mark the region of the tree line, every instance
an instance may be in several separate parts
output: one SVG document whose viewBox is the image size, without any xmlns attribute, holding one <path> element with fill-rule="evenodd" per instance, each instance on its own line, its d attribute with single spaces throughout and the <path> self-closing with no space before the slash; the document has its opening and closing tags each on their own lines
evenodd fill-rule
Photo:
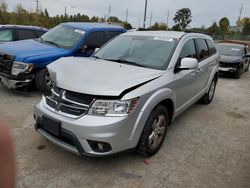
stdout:
<svg viewBox="0 0 250 188">
<path fill-rule="evenodd" d="M 0 24 L 11 24 L 28 25 L 32 25 L 39 26 L 47 28 L 51 28 L 61 23 L 66 22 L 106 22 L 117 23 L 127 29 L 132 29 L 131 23 L 123 22 L 118 18 L 114 16 L 109 17 L 108 20 L 102 17 L 98 17 L 96 16 L 90 17 L 87 15 L 78 13 L 74 15 L 70 15 L 64 14 L 54 16 L 50 16 L 48 10 L 46 9 L 43 11 L 41 10 L 38 12 L 27 11 L 21 4 L 17 4 L 13 12 L 8 11 L 8 4 L 4 1 L 0 1 Z M 203 26 L 199 28 L 190 28 L 189 25 L 192 21 L 192 11 L 188 8 L 183 8 L 179 10 L 178 9 L 173 19 L 175 24 L 172 28 L 168 28 L 167 23 L 160 23 L 156 22 L 154 25 L 149 27 L 148 29 L 153 30 L 164 30 L 185 31 L 189 30 L 206 33 L 210 35 L 233 35 L 235 34 L 250 35 L 250 18 L 244 18 L 237 23 L 238 26 L 241 26 L 242 30 L 234 31 L 230 29 L 230 23 L 229 19 L 225 17 L 221 19 L 218 23 L 216 21 L 212 23 L 212 25 L 206 28 Z"/>
<path fill-rule="evenodd" d="M 0 24 L 8 24 L 29 25 L 33 25 L 47 28 L 51 28 L 61 23 L 66 22 L 109 22 L 113 23 L 114 22 L 119 24 L 125 28 L 128 29 L 132 29 L 132 27 L 130 23 L 124 22 L 118 19 L 117 17 L 113 16 L 109 17 L 107 21 L 105 18 L 95 16 L 91 17 L 87 16 L 88 15 L 78 13 L 74 15 L 69 15 L 65 14 L 53 16 L 50 16 L 48 11 L 46 8 L 44 11 L 40 10 L 38 12 L 34 12 L 26 10 L 21 4 L 17 4 L 13 12 L 8 11 L 8 5 L 5 1 L 1 1 L 0 4 Z"/>
</svg>

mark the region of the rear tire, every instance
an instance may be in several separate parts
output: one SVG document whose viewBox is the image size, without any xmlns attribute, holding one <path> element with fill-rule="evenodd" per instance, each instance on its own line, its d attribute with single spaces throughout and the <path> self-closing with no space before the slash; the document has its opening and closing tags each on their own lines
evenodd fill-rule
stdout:
<svg viewBox="0 0 250 188">
<path fill-rule="evenodd" d="M 52 86 L 53 88 L 53 83 L 50 78 L 49 73 L 47 69 L 43 69 L 41 70 L 36 73 L 35 80 L 35 84 L 37 89 L 42 92 L 46 93 L 50 93 Z"/>
<path fill-rule="evenodd" d="M 249 65 L 250 67 L 249 62 L 245 71 L 248 72 L 249 70 Z"/>
<path fill-rule="evenodd" d="M 157 153 L 161 147 L 164 141 L 166 135 L 167 129 L 170 123 L 169 117 L 167 109 L 163 106 L 162 105 L 158 105 L 150 114 L 145 125 L 140 138 L 136 151 L 140 154 L 146 157 L 152 156 L 153 155 Z"/>
<path fill-rule="evenodd" d="M 214 78 L 211 84 L 208 92 L 206 93 L 205 94 L 201 99 L 201 103 L 203 104 L 207 104 L 206 105 L 211 103 L 213 99 L 215 93 L 217 82 L 216 78 Z"/>
</svg>

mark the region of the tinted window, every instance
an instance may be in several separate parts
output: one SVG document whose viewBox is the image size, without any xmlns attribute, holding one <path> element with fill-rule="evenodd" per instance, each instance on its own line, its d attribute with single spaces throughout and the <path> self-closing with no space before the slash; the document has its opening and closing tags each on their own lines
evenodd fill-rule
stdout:
<svg viewBox="0 0 250 188">
<path fill-rule="evenodd" d="M 15 39 L 19 40 L 23 40 L 28 39 L 37 38 L 35 34 L 32 30 L 18 30 L 20 29 L 16 30 L 16 32 L 17 38 Z"/>
<path fill-rule="evenodd" d="M 38 38 L 44 34 L 46 32 L 42 31 L 35 31 L 35 33 L 37 37 Z"/>
<path fill-rule="evenodd" d="M 3 30 L 0 30 L 0 41 L 2 42 L 6 42 L 14 40 L 13 39 L 13 37 L 12 30 L 9 29 L 5 30 L 7 29 Z"/>
<path fill-rule="evenodd" d="M 110 33 L 111 39 L 117 36 L 118 35 L 122 34 L 122 32 L 112 31 Z"/>
<path fill-rule="evenodd" d="M 214 44 L 211 40 L 207 40 L 207 42 L 209 49 L 209 54 L 212 55 L 216 53 L 216 49 Z"/>
<path fill-rule="evenodd" d="M 196 39 L 196 41 L 198 49 L 198 57 L 199 61 L 201 61 L 205 59 L 209 56 L 209 52 L 207 44 L 205 40 L 203 39 Z"/>
<path fill-rule="evenodd" d="M 103 32 L 93 32 L 95 33 L 91 33 L 87 38 L 85 41 L 84 45 L 85 45 L 89 46 L 87 47 L 93 49 L 101 47 L 106 41 L 105 33 Z"/>
<path fill-rule="evenodd" d="M 191 39 L 187 41 L 184 45 L 180 54 L 180 55 L 179 59 L 186 58 L 184 57 L 193 58 L 197 58 L 196 55 L 196 51 L 194 41 L 195 40 Z"/>
</svg>

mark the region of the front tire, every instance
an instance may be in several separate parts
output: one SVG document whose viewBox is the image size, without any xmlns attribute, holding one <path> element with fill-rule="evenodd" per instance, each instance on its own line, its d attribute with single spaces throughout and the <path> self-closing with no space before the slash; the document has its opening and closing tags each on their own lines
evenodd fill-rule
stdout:
<svg viewBox="0 0 250 188">
<path fill-rule="evenodd" d="M 52 87 L 53 87 L 53 83 L 51 79 L 50 80 L 50 76 L 49 73 L 47 69 L 43 69 L 39 71 L 38 71 L 35 77 L 35 82 L 36 88 L 40 91 L 45 93 L 49 93 L 50 92 Z"/>
<path fill-rule="evenodd" d="M 158 105 L 150 114 L 145 125 L 140 138 L 139 142 L 137 146 L 137 152 L 142 155 L 148 157 L 153 155 L 157 153 L 161 147 L 164 141 L 166 134 L 168 126 L 170 123 L 169 117 L 167 109 L 163 106 L 162 105 Z"/>
</svg>

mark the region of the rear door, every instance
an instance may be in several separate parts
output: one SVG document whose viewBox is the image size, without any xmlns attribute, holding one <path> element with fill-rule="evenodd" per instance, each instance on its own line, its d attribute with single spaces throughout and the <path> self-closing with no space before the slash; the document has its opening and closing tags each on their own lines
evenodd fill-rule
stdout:
<svg viewBox="0 0 250 188">
<path fill-rule="evenodd" d="M 217 61 L 209 54 L 209 49 L 206 40 L 202 38 L 196 38 L 195 41 L 197 50 L 199 65 L 197 72 L 197 80 L 198 78 L 199 82 L 197 82 L 197 88 L 200 92 L 207 87 L 208 79 L 211 73 L 212 69 L 211 64 L 212 66 L 213 61 Z"/>
</svg>

